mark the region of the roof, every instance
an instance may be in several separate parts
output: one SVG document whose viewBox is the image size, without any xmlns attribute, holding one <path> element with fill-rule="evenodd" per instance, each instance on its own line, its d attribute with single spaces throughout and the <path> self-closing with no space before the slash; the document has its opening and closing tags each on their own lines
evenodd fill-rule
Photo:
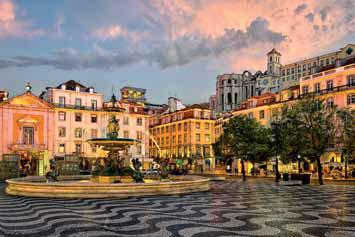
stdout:
<svg viewBox="0 0 355 237">
<path fill-rule="evenodd" d="M 132 87 L 126 86 L 120 89 L 122 91 L 128 89 L 129 90 L 133 90 L 138 91 L 142 93 L 145 93 L 146 91 L 146 89 L 142 88 Z"/>
<path fill-rule="evenodd" d="M 92 87 L 87 87 L 74 80 L 70 80 L 68 81 L 60 84 L 54 89 L 61 89 L 62 85 L 65 85 L 66 86 L 66 90 L 71 90 L 75 91 L 77 86 L 78 87 L 80 88 L 80 91 L 88 92 L 90 88 L 94 88 Z M 53 87 L 48 87 L 45 89 L 49 89 Z"/>
<path fill-rule="evenodd" d="M 267 53 L 267 55 L 272 54 L 277 54 L 281 56 L 281 52 L 280 54 L 274 47 L 272 50 Z"/>
</svg>

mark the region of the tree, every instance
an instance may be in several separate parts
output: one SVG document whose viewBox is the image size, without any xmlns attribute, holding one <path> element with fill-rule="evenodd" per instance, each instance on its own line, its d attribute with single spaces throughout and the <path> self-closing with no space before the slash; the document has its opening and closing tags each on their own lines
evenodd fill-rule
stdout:
<svg viewBox="0 0 355 237">
<path fill-rule="evenodd" d="M 266 130 L 254 119 L 243 116 L 237 116 L 230 119 L 224 126 L 224 130 L 220 140 L 222 148 L 234 157 L 240 159 L 242 168 L 243 182 L 246 178 L 244 163 L 246 161 L 259 161 L 258 159 L 260 154 L 266 147 L 265 143 L 265 139 L 262 138 L 263 134 L 266 134 Z"/>
<path fill-rule="evenodd" d="M 349 178 L 347 176 L 347 172 L 348 162 L 352 160 L 354 160 L 355 152 L 355 131 L 354 127 L 355 121 L 355 112 L 353 109 L 352 111 L 348 109 L 339 109 L 336 111 L 337 117 L 337 127 L 336 142 L 339 147 L 340 147 L 342 156 L 344 158 L 345 168 L 345 178 Z"/>
<path fill-rule="evenodd" d="M 332 142 L 334 136 L 335 126 L 335 112 L 334 108 L 326 107 L 323 100 L 315 97 L 307 96 L 288 108 L 288 113 L 295 115 L 288 122 L 293 131 L 299 131 L 303 138 L 299 140 L 302 144 L 302 148 L 300 151 L 301 155 L 308 158 L 312 162 L 317 162 L 317 166 L 319 184 L 323 185 L 322 172 L 322 167 L 320 159 L 321 155 L 325 153 L 326 150 Z"/>
<path fill-rule="evenodd" d="M 301 153 L 305 146 L 303 136 L 303 130 L 300 129 L 301 124 L 299 122 L 297 118 L 298 114 L 298 109 L 289 109 L 286 105 L 281 111 L 280 118 L 280 122 L 282 125 L 280 128 L 280 137 L 282 138 L 279 143 L 280 149 L 280 159 L 284 164 L 298 162 L 298 174 L 300 174 L 301 169 L 300 165 L 302 160 Z"/>
</svg>

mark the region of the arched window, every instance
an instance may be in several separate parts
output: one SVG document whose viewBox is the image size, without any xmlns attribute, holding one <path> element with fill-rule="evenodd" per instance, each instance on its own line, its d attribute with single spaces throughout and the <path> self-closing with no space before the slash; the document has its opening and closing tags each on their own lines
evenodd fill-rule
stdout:
<svg viewBox="0 0 355 237">
<path fill-rule="evenodd" d="M 233 94 L 229 93 L 228 92 L 227 97 L 228 104 L 232 104 L 232 95 Z"/>
</svg>

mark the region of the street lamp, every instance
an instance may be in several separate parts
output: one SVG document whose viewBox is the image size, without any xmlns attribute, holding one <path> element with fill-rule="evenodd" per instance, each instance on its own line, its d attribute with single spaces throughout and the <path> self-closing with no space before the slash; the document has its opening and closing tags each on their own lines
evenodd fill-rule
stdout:
<svg viewBox="0 0 355 237">
<path fill-rule="evenodd" d="M 280 122 L 278 121 L 273 121 L 271 124 L 271 126 L 275 128 L 271 130 L 274 132 L 274 141 L 276 144 L 276 157 L 275 178 L 275 182 L 279 182 L 280 174 L 279 176 L 278 161 L 280 156 L 279 155 L 279 130 Z"/>
<path fill-rule="evenodd" d="M 298 165 L 298 174 L 302 173 L 301 172 L 301 166 L 300 168 L 301 164 L 301 157 L 298 153 L 297 157 Z"/>
</svg>

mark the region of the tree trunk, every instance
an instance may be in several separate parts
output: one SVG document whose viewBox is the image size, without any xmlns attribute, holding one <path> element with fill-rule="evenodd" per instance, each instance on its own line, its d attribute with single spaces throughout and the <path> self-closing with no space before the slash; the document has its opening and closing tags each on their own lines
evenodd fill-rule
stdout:
<svg viewBox="0 0 355 237">
<path fill-rule="evenodd" d="M 344 158 L 345 158 L 345 179 L 347 179 L 348 178 L 347 173 L 347 169 L 348 163 L 347 165 L 348 161 L 346 154 Z"/>
<path fill-rule="evenodd" d="M 244 164 L 244 159 L 241 159 L 241 164 L 242 168 L 241 166 L 242 170 L 243 181 L 246 181 L 245 169 Z"/>
<path fill-rule="evenodd" d="M 275 178 L 275 182 L 279 182 L 279 176 L 278 161 L 278 157 L 276 157 L 276 163 Z"/>
<path fill-rule="evenodd" d="M 253 162 L 253 174 L 251 175 L 255 176 L 256 175 L 255 172 L 255 162 Z"/>
<path fill-rule="evenodd" d="M 323 184 L 322 173 L 322 167 L 320 159 L 320 157 L 317 157 L 317 161 L 318 173 L 318 177 L 319 185 L 323 185 L 324 183 Z"/>
<path fill-rule="evenodd" d="M 267 172 L 268 172 L 267 168 L 268 160 L 266 160 L 265 169 L 265 176 L 267 176 Z"/>
</svg>

